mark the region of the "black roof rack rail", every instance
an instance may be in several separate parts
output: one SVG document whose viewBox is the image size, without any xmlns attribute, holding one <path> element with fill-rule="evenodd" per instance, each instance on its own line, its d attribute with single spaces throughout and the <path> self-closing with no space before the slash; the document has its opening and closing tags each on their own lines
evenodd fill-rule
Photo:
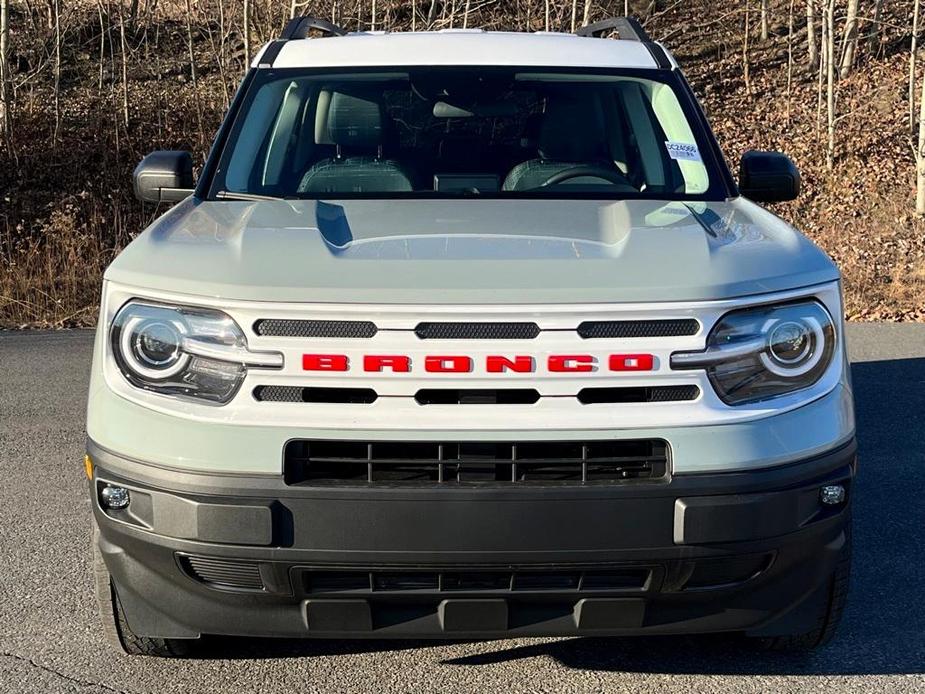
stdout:
<svg viewBox="0 0 925 694">
<path fill-rule="evenodd" d="M 272 67 L 284 44 L 289 40 L 306 39 L 312 30 L 320 31 L 323 37 L 338 36 L 345 36 L 348 32 L 341 27 L 326 20 L 310 16 L 299 16 L 289 20 L 278 39 L 271 41 L 262 55 L 260 60 L 259 67 L 264 68 Z"/>
<path fill-rule="evenodd" d="M 288 22 L 280 36 L 281 40 L 303 39 L 307 37 L 310 31 L 315 30 L 320 31 L 323 36 L 345 36 L 348 32 L 341 27 L 329 21 L 311 16 L 300 16 L 292 19 Z"/>
<path fill-rule="evenodd" d="M 647 33 L 638 20 L 633 17 L 613 17 L 583 26 L 575 33 L 579 36 L 596 38 L 608 31 L 613 31 L 617 33 L 620 39 L 644 42 L 652 42 Z"/>
</svg>

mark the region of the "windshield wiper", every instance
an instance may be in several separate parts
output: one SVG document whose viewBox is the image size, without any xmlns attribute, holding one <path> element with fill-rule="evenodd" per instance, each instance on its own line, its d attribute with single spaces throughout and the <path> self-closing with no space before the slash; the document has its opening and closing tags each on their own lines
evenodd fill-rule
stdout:
<svg viewBox="0 0 925 694">
<path fill-rule="evenodd" d="M 274 196 L 255 194 L 243 192 L 219 191 L 215 197 L 222 199 L 253 201 L 280 201 L 285 199 L 283 198 Z"/>
</svg>

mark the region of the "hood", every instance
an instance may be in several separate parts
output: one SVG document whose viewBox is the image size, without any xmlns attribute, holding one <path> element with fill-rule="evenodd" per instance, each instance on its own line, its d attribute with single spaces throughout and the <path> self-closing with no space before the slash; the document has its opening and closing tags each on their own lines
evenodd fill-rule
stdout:
<svg viewBox="0 0 925 694">
<path fill-rule="evenodd" d="M 236 300 L 355 303 L 456 304 L 607 303 L 638 301 L 681 301 L 721 299 L 803 287 L 838 279 L 838 271 L 823 252 L 779 218 L 741 198 L 723 203 L 639 201 L 521 200 L 407 200 L 204 202 L 189 199 L 170 210 L 127 247 L 108 269 L 105 278 L 129 286 Z"/>
</svg>

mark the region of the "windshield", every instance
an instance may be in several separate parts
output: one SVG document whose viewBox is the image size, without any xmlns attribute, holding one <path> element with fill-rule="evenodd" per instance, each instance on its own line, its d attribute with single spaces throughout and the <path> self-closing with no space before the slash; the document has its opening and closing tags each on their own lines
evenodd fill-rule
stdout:
<svg viewBox="0 0 925 694">
<path fill-rule="evenodd" d="M 266 196 L 289 198 L 523 196 L 688 199 L 720 198 L 721 182 L 687 95 L 681 93 L 673 74 L 642 71 L 568 73 L 549 70 L 427 67 L 369 72 L 317 72 L 290 69 L 258 71 L 242 103 L 211 186 L 213 197 Z"/>
</svg>

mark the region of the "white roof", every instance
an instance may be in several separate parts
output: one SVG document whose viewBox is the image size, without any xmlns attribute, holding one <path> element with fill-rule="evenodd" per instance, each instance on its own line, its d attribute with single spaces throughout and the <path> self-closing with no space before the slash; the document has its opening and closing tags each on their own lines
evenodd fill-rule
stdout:
<svg viewBox="0 0 925 694">
<path fill-rule="evenodd" d="M 476 30 L 447 30 L 435 32 L 352 33 L 347 36 L 291 40 L 286 42 L 273 62 L 273 67 L 372 67 L 395 66 L 500 65 L 550 67 L 657 68 L 656 63 L 645 44 L 637 41 L 579 37 L 572 34 L 542 32 L 538 33 L 492 32 Z M 253 66 L 258 67 L 265 46 L 253 61 Z"/>
</svg>

